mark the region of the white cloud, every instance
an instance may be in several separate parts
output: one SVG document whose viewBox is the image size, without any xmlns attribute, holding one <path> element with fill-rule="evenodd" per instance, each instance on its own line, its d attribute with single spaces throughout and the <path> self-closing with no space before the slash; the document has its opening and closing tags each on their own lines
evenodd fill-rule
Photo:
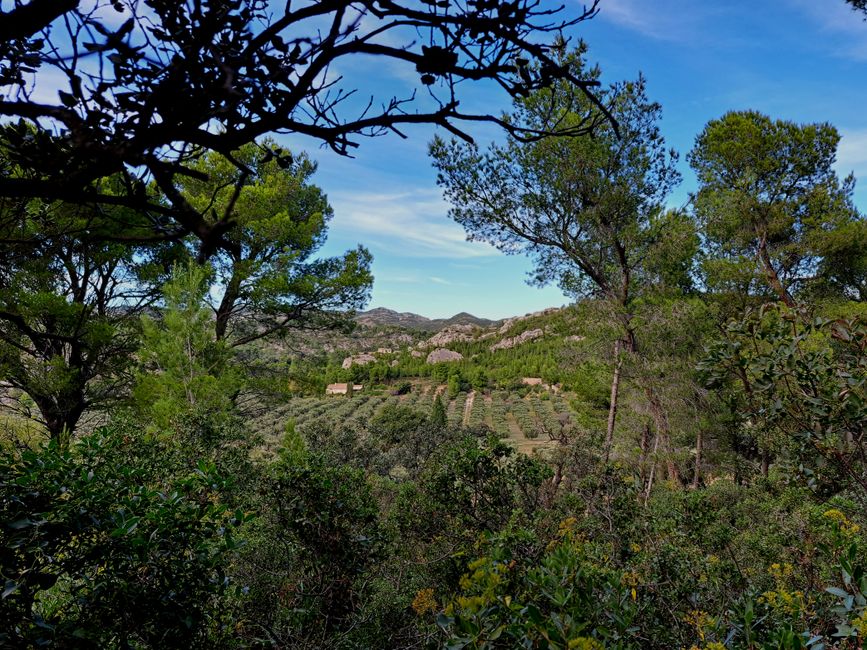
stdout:
<svg viewBox="0 0 867 650">
<path fill-rule="evenodd" d="M 711 15 L 724 11 L 724 7 L 714 7 L 699 3 L 685 3 L 681 0 L 655 0 L 651 3 L 647 0 L 601 0 L 599 17 L 654 39 L 679 42 L 693 42 L 700 37 L 706 42 L 708 34 L 699 29 L 699 24 Z"/>
<path fill-rule="evenodd" d="M 389 193 L 376 193 L 338 192 L 329 194 L 329 199 L 335 210 L 335 216 L 331 224 L 332 233 L 340 232 L 345 235 L 352 234 L 364 242 L 374 242 L 391 253 L 403 256 L 411 256 L 453 258 L 472 258 L 485 257 L 499 254 L 492 246 L 477 242 L 468 242 L 462 228 L 447 219 L 448 206 L 436 190 L 412 189 L 404 191 Z"/>
<path fill-rule="evenodd" d="M 389 282 L 405 284 L 417 284 L 422 281 L 420 277 L 416 275 L 400 275 L 388 274 L 387 281 Z"/>
<path fill-rule="evenodd" d="M 842 138 L 838 148 L 837 161 L 838 165 L 842 168 L 864 168 L 867 164 L 867 128 L 859 130 L 853 130 L 841 129 L 841 134 Z"/>
<path fill-rule="evenodd" d="M 601 4 L 600 16 L 613 22 L 655 38 L 661 37 L 662 33 L 656 20 L 651 20 L 651 17 L 641 5 L 640 0 L 603 0 Z"/>
<path fill-rule="evenodd" d="M 813 0 L 790 0 L 790 4 L 810 17 L 826 33 L 833 34 L 838 37 L 835 42 L 834 53 L 844 58 L 860 61 L 867 61 L 867 22 L 846 3 L 841 0 L 837 2 L 826 1 L 817 3 Z"/>
<path fill-rule="evenodd" d="M 842 138 L 838 148 L 836 167 L 839 174 L 843 177 L 853 172 L 857 180 L 856 190 L 859 196 L 864 194 L 867 189 L 867 128 L 851 130 L 844 129 L 840 130 Z"/>
</svg>

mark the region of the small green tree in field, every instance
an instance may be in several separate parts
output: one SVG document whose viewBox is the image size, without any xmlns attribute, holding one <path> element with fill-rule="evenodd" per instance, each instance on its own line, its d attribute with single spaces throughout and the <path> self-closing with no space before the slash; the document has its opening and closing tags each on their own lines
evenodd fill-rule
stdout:
<svg viewBox="0 0 867 650">
<path fill-rule="evenodd" d="M 440 395 L 437 395 L 434 400 L 431 413 L 430 420 L 432 424 L 437 427 L 445 427 L 447 423 L 447 415 L 446 410 Z"/>
<path fill-rule="evenodd" d="M 176 428 L 185 415 L 196 414 L 217 420 L 231 412 L 235 399 L 243 385 L 241 374 L 231 365 L 231 350 L 225 342 L 216 338 L 214 322 L 204 300 L 209 290 L 209 268 L 191 264 L 175 267 L 172 278 L 164 287 L 165 307 L 160 318 L 146 317 L 142 318 L 142 340 L 140 355 L 143 367 L 134 390 L 135 406 L 155 429 L 165 431 Z"/>
</svg>

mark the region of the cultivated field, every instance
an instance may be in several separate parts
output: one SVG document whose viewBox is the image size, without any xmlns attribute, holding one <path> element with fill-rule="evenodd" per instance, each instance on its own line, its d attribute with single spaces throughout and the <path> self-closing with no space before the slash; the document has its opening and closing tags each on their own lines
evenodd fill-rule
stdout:
<svg viewBox="0 0 867 650">
<path fill-rule="evenodd" d="M 254 427 L 269 441 L 279 440 L 291 418 L 299 432 L 312 423 L 326 421 L 337 425 L 367 422 L 387 404 L 396 403 L 430 414 L 436 394 L 441 395 L 450 424 L 474 427 L 483 425 L 500 434 L 521 450 L 529 453 L 534 448 L 550 444 L 548 431 L 558 433 L 565 422 L 573 422 L 575 413 L 564 395 L 531 392 L 526 397 L 504 391 L 483 392 L 479 391 L 461 392 L 451 399 L 447 397 L 445 385 L 421 383 L 414 385 L 411 393 L 398 396 L 391 395 L 386 391 L 370 393 L 361 392 L 350 397 L 342 396 L 294 398 L 286 404 L 271 410 L 254 421 Z"/>
</svg>

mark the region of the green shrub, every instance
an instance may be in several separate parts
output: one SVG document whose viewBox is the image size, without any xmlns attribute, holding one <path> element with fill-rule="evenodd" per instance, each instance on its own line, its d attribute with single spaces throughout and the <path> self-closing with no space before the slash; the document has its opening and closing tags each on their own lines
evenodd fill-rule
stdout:
<svg viewBox="0 0 867 650">
<path fill-rule="evenodd" d="M 63 647 L 207 647 L 226 642 L 228 614 L 226 597 L 234 587 L 226 571 L 229 558 L 238 548 L 235 531 L 249 516 L 222 503 L 219 492 L 226 485 L 213 464 L 203 461 L 185 475 L 158 483 L 142 461 L 137 447 L 146 443 L 133 439 L 121 429 L 105 428 L 82 438 L 66 451 L 54 443 L 34 450 L 0 454 L 0 564 L 4 580 L 0 611 L 0 644 L 21 647 L 51 644 Z"/>
</svg>

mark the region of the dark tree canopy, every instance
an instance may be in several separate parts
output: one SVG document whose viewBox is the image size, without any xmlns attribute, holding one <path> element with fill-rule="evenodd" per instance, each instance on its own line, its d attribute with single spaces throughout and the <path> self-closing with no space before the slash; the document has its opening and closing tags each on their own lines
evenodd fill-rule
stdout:
<svg viewBox="0 0 867 650">
<path fill-rule="evenodd" d="M 867 15 L 867 0 L 846 0 L 848 4 L 850 4 L 855 10 L 865 12 Z"/>
<path fill-rule="evenodd" d="M 184 198 L 209 221 L 227 214 L 233 226 L 224 234 L 230 245 L 216 252 L 209 260 L 215 272 L 212 282 L 220 299 L 211 301 L 216 319 L 216 336 L 236 346 L 301 327 L 330 327 L 345 323 L 346 312 L 363 306 L 368 299 L 372 282 L 370 253 L 361 246 L 338 257 L 322 257 L 319 252 L 327 237 L 327 225 L 333 212 L 322 189 L 309 182 L 317 167 L 305 154 L 294 155 L 292 165 L 280 164 L 267 151 L 271 142 L 244 145 L 228 159 L 212 151 L 194 162 L 192 168 L 208 177 L 207 181 L 184 177 L 181 186 Z M 232 161 L 240 161 L 249 171 L 240 171 Z"/>
<path fill-rule="evenodd" d="M 124 234 L 147 231 L 146 216 L 122 206 L 94 206 L 0 197 L 0 382 L 28 395 L 53 439 L 72 433 L 85 413 L 107 409 L 125 396 L 138 339 L 139 318 L 161 300 L 161 287 L 174 263 L 189 258 L 192 236 L 179 241 L 120 241 Z M 179 186 L 185 199 L 207 220 L 230 214 L 232 226 L 223 236 L 230 245 L 213 253 L 201 278 L 208 277 L 218 344 L 238 347 L 263 338 L 285 335 L 292 329 L 339 327 L 348 324 L 347 311 L 363 306 L 369 296 L 371 255 L 362 246 L 335 257 L 319 256 L 332 210 L 322 190 L 309 182 L 317 166 L 301 153 L 288 165 L 281 165 L 254 142 L 225 157 L 211 151 L 190 163 L 207 181 L 186 177 Z M 105 180 L 105 188 L 119 188 L 118 176 Z M 240 172 L 231 160 L 241 161 L 251 172 Z M 0 165 L 7 151 L 0 139 Z"/>
<path fill-rule="evenodd" d="M 587 93 L 597 82 L 575 78 L 569 68 L 560 65 L 544 43 L 596 13 L 598 0 L 576 13 L 542 0 L 341 1 L 269 2 L 262 0 L 95 0 L 86 4 L 70 0 L 13 0 L 0 8 L 0 115 L 18 174 L 7 167 L 0 169 L 0 196 L 125 205 L 151 215 L 151 237 L 177 238 L 191 233 L 202 239 L 204 255 L 231 244 L 222 238 L 231 227 L 231 215 L 208 221 L 179 192 L 179 178 L 200 176 L 192 163 L 208 150 L 225 156 L 268 132 L 306 134 L 344 155 L 354 150 L 360 136 L 377 136 L 416 123 L 435 123 L 468 140 L 464 124 L 477 121 L 496 122 L 518 137 L 537 138 L 540 132 L 507 123 L 494 113 L 482 114 L 465 110 L 459 99 L 463 81 L 488 81 L 513 97 L 523 96 L 556 80 L 566 79 Z M 373 66 L 394 63 L 417 73 L 417 88 L 404 96 L 378 96 L 336 71 L 357 60 Z M 595 111 L 568 127 L 570 133 L 587 133 L 606 111 Z M 123 175 L 122 191 L 108 191 L 102 181 L 115 174 Z M 145 190 L 153 181 L 165 198 L 157 201 Z"/>
<path fill-rule="evenodd" d="M 681 178 L 675 167 L 677 153 L 667 149 L 659 127 L 662 107 L 648 98 L 643 77 L 634 82 L 613 85 L 600 91 L 620 127 L 616 130 L 609 125 L 599 128 L 593 137 L 553 137 L 531 142 L 508 141 L 505 146 L 492 145 L 486 152 L 471 144 L 436 139 L 430 147 L 438 180 L 451 207 L 448 215 L 464 227 L 470 238 L 485 241 L 504 252 L 528 254 L 534 262 L 532 281 L 540 285 L 557 282 L 566 293 L 579 297 L 600 297 L 614 307 L 619 328 L 614 357 L 620 359 L 621 346 L 629 352 L 637 352 L 634 306 L 637 298 L 655 281 L 683 283 L 689 265 L 682 253 L 694 248 L 687 218 L 663 212 L 664 199 Z M 563 124 L 580 120 L 592 107 L 567 84 L 557 83 L 516 102 L 510 120 L 540 130 L 551 128 L 552 113 Z M 612 447 L 621 365 L 617 360 L 612 384 L 605 449 Z M 572 66 L 577 73 L 598 79 L 599 69 L 585 69 L 583 44 L 576 51 L 560 53 L 562 64 Z M 683 243 L 680 250 L 657 246 L 666 235 Z M 660 416 L 657 426 L 662 439 L 668 440 L 667 425 Z M 651 407 L 659 415 L 658 398 L 650 395 Z"/>
</svg>

